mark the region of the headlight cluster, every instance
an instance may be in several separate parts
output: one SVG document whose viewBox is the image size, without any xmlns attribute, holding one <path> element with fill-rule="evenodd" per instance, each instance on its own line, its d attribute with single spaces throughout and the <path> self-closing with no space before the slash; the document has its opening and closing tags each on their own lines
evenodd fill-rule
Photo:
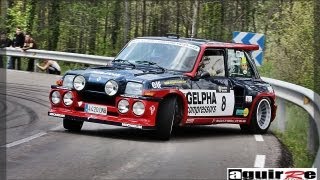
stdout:
<svg viewBox="0 0 320 180">
<path fill-rule="evenodd" d="M 63 86 L 69 88 L 73 88 L 73 80 L 75 76 L 76 75 L 66 75 L 63 80 Z"/>
<path fill-rule="evenodd" d="M 127 100 L 123 99 L 119 101 L 118 105 L 118 109 L 120 113 L 127 113 L 129 110 L 129 102 Z"/>
<path fill-rule="evenodd" d="M 73 81 L 73 87 L 78 91 L 80 91 L 84 89 L 86 82 L 85 78 L 83 76 L 79 75 L 75 77 Z"/>
<path fill-rule="evenodd" d="M 51 101 L 53 104 L 57 104 L 60 103 L 61 99 L 61 96 L 59 92 L 58 91 L 54 91 L 51 96 Z"/>
<path fill-rule="evenodd" d="M 143 115 L 145 111 L 145 107 L 144 103 L 141 102 L 141 101 L 137 101 L 133 103 L 132 110 L 135 115 L 139 116 Z M 128 101 L 129 100 L 123 99 L 118 102 L 118 108 L 119 112 L 123 114 L 128 112 L 130 108 L 130 105 Z"/>
<path fill-rule="evenodd" d="M 63 97 L 63 101 L 66 106 L 70 106 L 73 102 L 73 96 L 72 92 L 68 91 L 70 92 L 65 93 Z"/>
<path fill-rule="evenodd" d="M 66 92 L 63 96 L 62 100 L 63 100 L 64 105 L 69 106 L 73 104 L 73 95 L 71 91 Z M 59 91 L 53 91 L 51 95 L 51 102 L 55 105 L 59 104 L 61 101 L 61 95 Z"/>
<path fill-rule="evenodd" d="M 80 75 L 74 76 L 76 75 L 66 75 L 64 78 L 63 82 L 63 86 L 66 87 L 72 88 L 72 87 L 78 91 L 80 91 L 84 89 L 86 85 L 86 81 L 84 76 Z M 104 89 L 106 94 L 110 96 L 114 96 L 118 91 L 119 87 L 118 83 L 114 80 L 110 80 L 106 82 Z"/>
<path fill-rule="evenodd" d="M 113 80 L 109 80 L 105 85 L 105 91 L 107 95 L 111 96 L 115 95 L 118 91 L 119 87 L 117 82 Z"/>
<path fill-rule="evenodd" d="M 128 82 L 126 86 L 125 93 L 125 94 L 136 95 L 142 95 L 143 85 L 141 83 L 129 82 Z"/>
</svg>

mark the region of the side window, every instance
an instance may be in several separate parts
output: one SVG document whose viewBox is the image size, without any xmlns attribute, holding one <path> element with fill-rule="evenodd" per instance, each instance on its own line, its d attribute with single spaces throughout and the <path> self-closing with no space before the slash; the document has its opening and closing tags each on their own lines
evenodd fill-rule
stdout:
<svg viewBox="0 0 320 180">
<path fill-rule="evenodd" d="M 206 50 L 202 58 L 202 60 L 199 66 L 199 70 L 198 73 L 207 72 L 211 75 L 209 76 L 225 76 L 224 51 L 222 50 Z"/>
<path fill-rule="evenodd" d="M 248 63 L 248 58 L 244 52 L 242 51 L 232 49 L 228 49 L 228 68 L 229 76 L 234 77 L 252 77 L 254 74 L 249 62 Z"/>
</svg>

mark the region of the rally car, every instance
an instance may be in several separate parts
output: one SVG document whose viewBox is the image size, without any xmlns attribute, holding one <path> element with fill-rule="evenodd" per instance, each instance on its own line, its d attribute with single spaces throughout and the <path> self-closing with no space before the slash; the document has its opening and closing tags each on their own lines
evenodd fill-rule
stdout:
<svg viewBox="0 0 320 180">
<path fill-rule="evenodd" d="M 219 42 L 201 39 L 185 38 L 173 35 L 165 37 L 144 37 L 132 39 L 108 65 L 68 71 L 56 85 L 52 85 L 50 95 L 51 108 L 47 115 L 63 118 L 63 125 L 65 129 L 73 131 L 80 131 L 84 121 L 108 124 L 141 129 L 149 129 L 162 139 L 169 139 L 174 126 L 197 125 L 208 125 L 222 123 L 239 124 L 242 131 L 257 133 L 265 133 L 274 119 L 276 114 L 275 94 L 272 87 L 261 79 L 251 55 L 251 51 L 258 50 L 258 45 L 251 45 Z"/>
</svg>

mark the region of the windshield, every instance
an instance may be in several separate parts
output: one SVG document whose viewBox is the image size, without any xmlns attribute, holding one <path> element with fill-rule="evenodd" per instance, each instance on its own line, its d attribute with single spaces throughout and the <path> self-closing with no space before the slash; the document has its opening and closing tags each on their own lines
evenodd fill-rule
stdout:
<svg viewBox="0 0 320 180">
<path fill-rule="evenodd" d="M 178 71 L 187 72 L 191 71 L 196 60 L 200 47 L 190 44 L 170 41 L 142 39 L 136 39 L 129 42 L 127 46 L 120 52 L 116 59 L 127 60 L 133 63 L 140 61 L 147 61 L 155 63 L 159 66 L 169 70 L 173 70 Z"/>
</svg>

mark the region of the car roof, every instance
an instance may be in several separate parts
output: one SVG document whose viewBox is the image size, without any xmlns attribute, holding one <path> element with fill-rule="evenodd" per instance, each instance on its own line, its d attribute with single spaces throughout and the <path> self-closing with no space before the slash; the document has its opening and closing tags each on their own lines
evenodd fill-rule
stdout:
<svg viewBox="0 0 320 180">
<path fill-rule="evenodd" d="M 204 39 L 191 38 L 175 37 L 162 37 L 152 36 L 148 36 L 146 37 L 138 37 L 135 39 L 152 39 L 157 40 L 172 41 L 177 42 L 186 43 L 199 46 L 203 46 L 209 48 L 227 48 L 234 49 L 251 51 L 260 49 L 258 45 L 250 44 L 235 43 L 223 42 L 216 41 Z"/>
</svg>

